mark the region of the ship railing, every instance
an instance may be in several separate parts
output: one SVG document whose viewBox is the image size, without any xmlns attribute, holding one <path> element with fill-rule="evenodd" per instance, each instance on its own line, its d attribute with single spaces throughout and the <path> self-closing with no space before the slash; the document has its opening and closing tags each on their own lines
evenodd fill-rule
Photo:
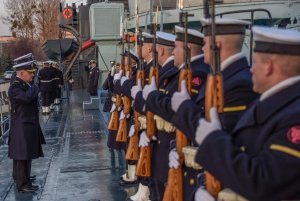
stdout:
<svg viewBox="0 0 300 201">
<path fill-rule="evenodd" d="M 9 131 L 10 129 L 10 118 L 9 113 L 4 113 L 3 110 L 3 106 L 5 105 L 5 101 L 1 98 L 0 99 L 0 130 L 1 128 L 0 137 L 0 145 L 4 145 L 3 144 L 7 145 Z"/>
</svg>

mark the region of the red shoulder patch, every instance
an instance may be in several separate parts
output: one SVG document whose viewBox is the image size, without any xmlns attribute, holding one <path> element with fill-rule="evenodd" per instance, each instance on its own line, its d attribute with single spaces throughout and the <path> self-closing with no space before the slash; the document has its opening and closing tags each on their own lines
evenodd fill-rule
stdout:
<svg viewBox="0 0 300 201">
<path fill-rule="evenodd" d="M 192 80 L 192 84 L 198 86 L 200 86 L 202 82 L 200 77 L 194 77 Z"/>
<path fill-rule="evenodd" d="M 288 131 L 287 136 L 289 140 L 290 141 L 295 144 L 300 144 L 300 126 L 295 126 L 291 128 Z"/>
</svg>

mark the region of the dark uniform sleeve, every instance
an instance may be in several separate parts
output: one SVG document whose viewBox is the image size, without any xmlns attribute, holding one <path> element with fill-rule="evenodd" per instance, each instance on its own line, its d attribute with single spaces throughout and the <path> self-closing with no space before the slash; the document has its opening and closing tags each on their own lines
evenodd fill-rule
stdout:
<svg viewBox="0 0 300 201">
<path fill-rule="evenodd" d="M 133 85 L 133 82 L 131 80 L 127 80 L 123 83 L 122 87 L 122 91 L 123 95 L 131 98 L 131 89 Z"/>
<path fill-rule="evenodd" d="M 180 130 L 191 140 L 194 140 L 196 131 L 200 117 L 202 117 L 203 116 L 201 108 L 197 105 L 190 99 L 183 102 L 173 116 L 172 120 L 171 122 Z"/>
<path fill-rule="evenodd" d="M 122 81 L 118 80 L 114 83 L 114 85 L 113 89 L 115 94 L 122 95 L 122 91 L 121 82 Z"/>
<path fill-rule="evenodd" d="M 108 90 L 109 88 L 109 77 L 107 77 L 102 86 L 103 90 Z"/>
<path fill-rule="evenodd" d="M 171 120 L 174 114 L 174 112 L 171 107 L 171 97 L 157 90 L 152 92 L 148 95 L 148 97 L 146 103 L 146 110 L 149 110 L 154 113 L 166 120 L 166 121 L 171 122 Z"/>
<path fill-rule="evenodd" d="M 145 111 L 143 110 L 145 105 L 145 102 L 142 95 L 142 91 L 141 91 L 137 93 L 134 101 L 134 105 L 133 106 L 134 110 L 143 115 L 145 115 Z"/>
<path fill-rule="evenodd" d="M 35 101 L 39 91 L 38 87 L 35 85 L 34 85 L 27 90 L 25 91 L 15 85 L 13 85 L 9 91 L 9 95 L 13 101 L 14 100 L 16 103 L 21 104 L 28 104 L 32 102 L 33 101 Z"/>
<path fill-rule="evenodd" d="M 289 142 L 287 135 L 288 127 L 278 129 L 269 135 L 270 137 L 264 144 L 260 152 L 254 155 L 247 153 L 247 150 L 242 151 L 240 147 L 234 144 L 231 136 L 223 131 L 216 131 L 206 137 L 197 152 L 196 161 L 215 176 L 225 186 L 231 189 L 241 195 L 250 200 L 262 201 L 269 200 L 299 200 L 300 196 L 299 188 L 300 184 L 299 180 L 300 176 L 299 166 L 300 150 L 299 144 Z M 300 118 L 295 116 L 295 119 Z M 252 133 L 247 134 L 251 135 Z"/>
</svg>

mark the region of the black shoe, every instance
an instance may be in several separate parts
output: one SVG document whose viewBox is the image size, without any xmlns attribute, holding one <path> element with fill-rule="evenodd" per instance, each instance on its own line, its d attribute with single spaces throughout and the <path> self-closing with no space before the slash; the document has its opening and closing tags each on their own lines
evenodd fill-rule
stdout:
<svg viewBox="0 0 300 201">
<path fill-rule="evenodd" d="M 32 185 L 29 187 L 35 190 L 38 190 L 39 188 L 39 186 L 37 185 Z"/>
<path fill-rule="evenodd" d="M 21 189 L 18 189 L 18 192 L 21 193 L 32 193 L 36 191 L 38 189 L 34 189 L 31 187 L 25 187 Z"/>
<path fill-rule="evenodd" d="M 122 179 L 122 180 L 119 181 L 119 185 L 122 186 L 128 186 L 137 185 L 139 183 L 138 180 L 130 181 L 126 181 Z"/>
<path fill-rule="evenodd" d="M 30 175 L 30 179 L 36 179 L 36 175 L 32 175 L 31 177 Z"/>
</svg>

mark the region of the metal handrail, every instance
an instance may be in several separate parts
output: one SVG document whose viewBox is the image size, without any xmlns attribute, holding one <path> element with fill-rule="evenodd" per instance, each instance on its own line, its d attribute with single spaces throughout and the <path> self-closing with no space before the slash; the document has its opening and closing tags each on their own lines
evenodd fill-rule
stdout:
<svg viewBox="0 0 300 201">
<path fill-rule="evenodd" d="M 1 128 L 0 137 L 0 145 L 4 143 L 6 144 L 6 139 L 8 136 L 10 128 L 10 116 L 4 116 L 2 111 L 2 106 L 5 105 L 5 99 L 4 101 L 1 97 L 0 99 L 0 130 Z"/>
</svg>

